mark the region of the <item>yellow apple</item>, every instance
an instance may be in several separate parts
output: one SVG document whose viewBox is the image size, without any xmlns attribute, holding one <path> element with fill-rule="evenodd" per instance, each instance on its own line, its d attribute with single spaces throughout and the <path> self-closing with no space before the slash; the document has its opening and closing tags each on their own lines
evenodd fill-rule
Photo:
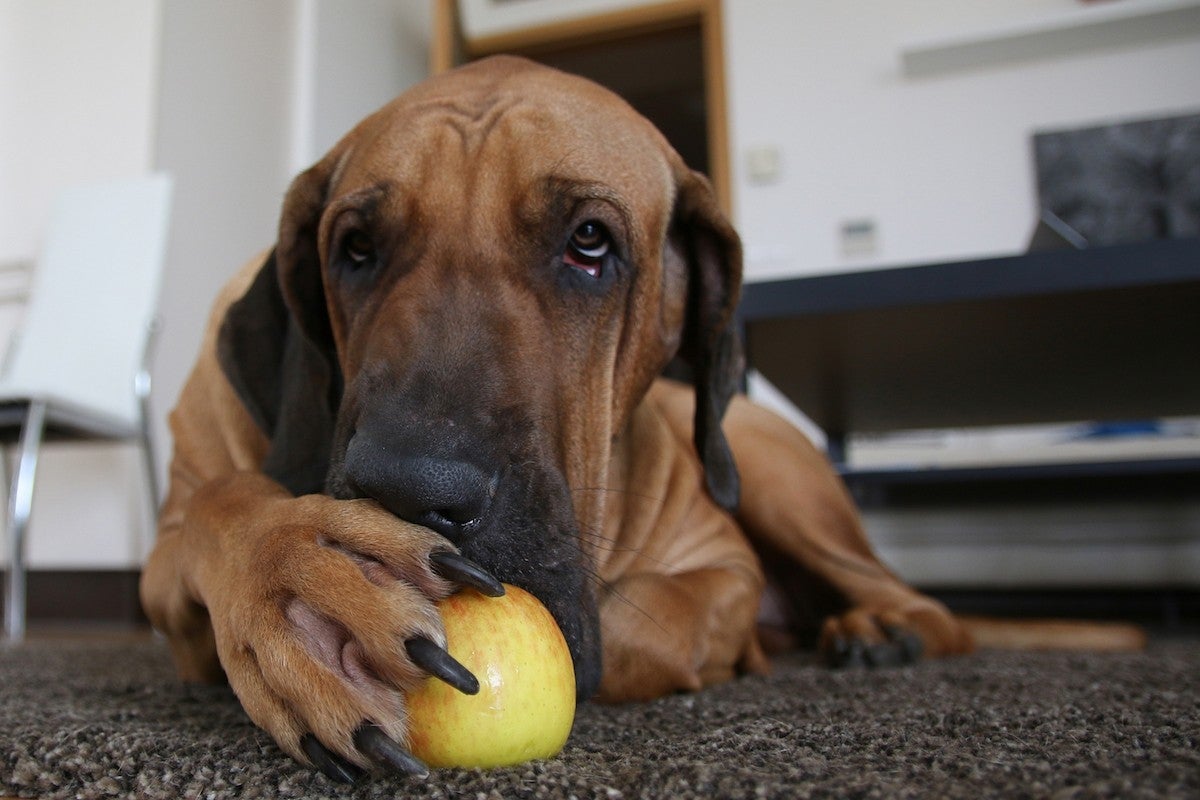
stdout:
<svg viewBox="0 0 1200 800">
<path fill-rule="evenodd" d="M 572 727 L 575 710 L 575 681 L 573 664 L 566 642 L 553 617 L 533 595 L 507 583 L 505 595 L 494 599 L 467 588 L 438 604 L 447 635 L 447 651 L 479 679 L 479 694 L 467 695 L 432 677 L 407 697 L 410 716 L 410 747 L 414 755 L 433 767 L 494 767 L 554 756 L 563 748 Z"/>
</svg>

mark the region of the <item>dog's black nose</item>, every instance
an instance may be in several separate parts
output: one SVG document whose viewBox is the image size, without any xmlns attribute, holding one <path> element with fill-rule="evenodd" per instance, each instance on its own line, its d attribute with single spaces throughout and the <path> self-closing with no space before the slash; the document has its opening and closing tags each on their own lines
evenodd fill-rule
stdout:
<svg viewBox="0 0 1200 800">
<path fill-rule="evenodd" d="M 362 434 L 356 434 L 347 449 L 345 461 L 346 477 L 361 493 L 375 500 L 402 519 L 435 530 L 458 545 L 479 526 L 495 492 L 497 479 L 473 464 L 460 460 L 421 456 L 397 456 Z"/>
</svg>

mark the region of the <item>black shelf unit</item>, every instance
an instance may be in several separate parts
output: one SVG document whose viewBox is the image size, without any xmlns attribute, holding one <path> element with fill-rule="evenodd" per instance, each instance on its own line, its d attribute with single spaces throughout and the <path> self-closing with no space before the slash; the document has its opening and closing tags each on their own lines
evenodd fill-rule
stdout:
<svg viewBox="0 0 1200 800">
<path fill-rule="evenodd" d="M 1200 414 L 1200 238 L 1187 238 L 751 283 L 745 286 L 740 314 L 748 361 L 828 433 L 835 462 L 841 459 L 838 445 L 850 433 L 1091 420 L 1142 419 Z"/>
</svg>

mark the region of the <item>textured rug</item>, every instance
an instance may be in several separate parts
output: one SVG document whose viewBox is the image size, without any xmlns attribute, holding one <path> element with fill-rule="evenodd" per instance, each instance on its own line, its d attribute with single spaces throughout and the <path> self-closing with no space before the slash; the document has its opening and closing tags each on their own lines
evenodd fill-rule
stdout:
<svg viewBox="0 0 1200 800">
<path fill-rule="evenodd" d="M 567 748 L 557 758 L 509 769 L 435 771 L 425 782 L 392 777 L 343 788 L 295 764 L 249 723 L 228 689 L 186 687 L 175 682 L 162 644 L 34 643 L 0 653 L 0 795 L 54 798 L 142 797 L 159 798 L 582 798 L 778 798 L 1200 797 L 1200 640 L 1156 641 L 1145 654 L 1102 655 L 988 653 L 878 672 L 830 672 L 799 656 L 780 660 L 772 676 L 741 679 L 695 695 L 677 695 L 648 704 L 613 707 L 583 705 Z"/>
</svg>

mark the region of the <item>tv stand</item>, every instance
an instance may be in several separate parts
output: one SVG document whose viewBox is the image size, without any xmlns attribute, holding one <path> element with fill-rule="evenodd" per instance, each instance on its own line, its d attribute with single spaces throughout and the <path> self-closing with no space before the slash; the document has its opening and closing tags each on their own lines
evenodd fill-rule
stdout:
<svg viewBox="0 0 1200 800">
<path fill-rule="evenodd" d="M 828 434 L 831 457 L 852 481 L 857 476 L 846 465 L 844 446 L 848 434 L 1071 421 L 1141 419 L 1200 415 L 1200 238 L 1186 238 L 752 283 L 746 285 L 740 312 L 749 362 Z M 1061 465 L 1057 474 L 1141 472 L 1200 473 L 1200 458 L 1147 459 L 1136 464 Z M 942 474 L 941 479 L 985 480 L 992 478 L 1055 474 L 1053 466 L 1008 467 Z M 866 482 L 938 480 L 937 474 L 873 469 L 857 477 Z"/>
</svg>

